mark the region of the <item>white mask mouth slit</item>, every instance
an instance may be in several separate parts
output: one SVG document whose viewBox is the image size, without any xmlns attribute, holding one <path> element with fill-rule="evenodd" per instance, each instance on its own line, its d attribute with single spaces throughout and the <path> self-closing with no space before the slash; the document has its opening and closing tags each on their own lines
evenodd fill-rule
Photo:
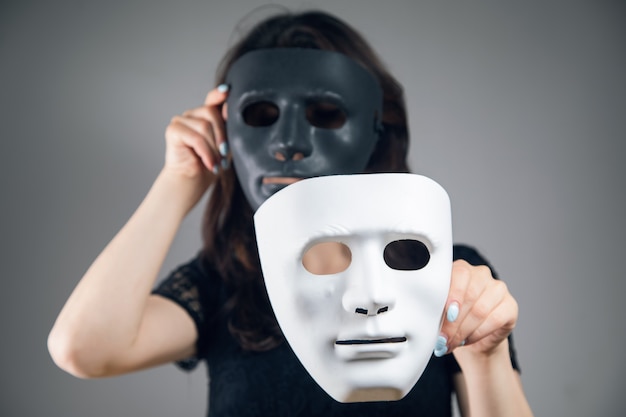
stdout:
<svg viewBox="0 0 626 417">
<path fill-rule="evenodd" d="M 391 338 L 373 339 L 360 339 L 342 340 L 338 340 L 334 343 L 337 345 L 356 345 L 371 344 L 394 343 L 402 343 L 407 341 L 407 337 L 389 337 Z"/>
</svg>

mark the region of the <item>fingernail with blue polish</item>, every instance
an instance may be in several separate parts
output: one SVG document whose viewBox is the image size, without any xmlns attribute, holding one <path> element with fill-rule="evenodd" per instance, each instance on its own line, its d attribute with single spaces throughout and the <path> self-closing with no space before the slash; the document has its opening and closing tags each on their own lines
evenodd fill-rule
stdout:
<svg viewBox="0 0 626 417">
<path fill-rule="evenodd" d="M 220 84 L 217 88 L 218 91 L 223 93 L 228 91 L 229 90 L 229 86 L 226 84 Z"/>
<path fill-rule="evenodd" d="M 440 357 L 444 356 L 447 352 L 448 348 L 447 347 L 447 339 L 445 336 L 439 335 L 441 336 L 438 336 L 434 351 L 435 352 L 433 352 L 436 357 Z"/>
<path fill-rule="evenodd" d="M 224 157 L 228 155 L 229 147 L 228 149 L 228 144 L 227 142 L 223 142 L 219 144 L 219 151 L 220 155 Z"/>
<path fill-rule="evenodd" d="M 458 318 L 459 312 L 459 307 L 458 303 L 454 302 L 449 305 L 447 312 L 447 319 L 449 322 L 453 322 Z"/>
<path fill-rule="evenodd" d="M 212 169 L 213 174 L 216 174 L 216 176 L 219 172 L 219 167 L 216 165 L 214 165 Z"/>
<path fill-rule="evenodd" d="M 229 165 L 229 160 L 225 158 L 224 157 L 221 161 L 221 166 L 223 170 L 228 169 Z"/>
</svg>

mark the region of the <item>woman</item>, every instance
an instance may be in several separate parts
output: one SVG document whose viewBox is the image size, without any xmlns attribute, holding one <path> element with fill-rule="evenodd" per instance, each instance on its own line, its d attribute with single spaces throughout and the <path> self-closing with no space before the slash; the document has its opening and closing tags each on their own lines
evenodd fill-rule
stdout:
<svg viewBox="0 0 626 417">
<path fill-rule="evenodd" d="M 494 279 L 484 260 L 471 248 L 456 246 L 451 283 L 441 335 L 433 358 L 412 392 L 400 401 L 341 404 L 328 397 L 311 379 L 286 344 L 270 308 L 260 270 L 252 224 L 255 202 L 247 198 L 241 179 L 232 168 L 226 129 L 228 87 L 224 84 L 228 70 L 244 53 L 264 48 L 287 47 L 322 49 L 343 53 L 369 70 L 377 79 L 383 91 L 382 132 L 366 164 L 354 171 L 379 172 L 407 172 L 408 131 L 402 89 L 381 63 L 364 39 L 345 23 L 323 12 L 278 15 L 261 22 L 227 53 L 217 74 L 219 87 L 208 93 L 204 104 L 173 118 L 166 131 L 165 165 L 137 211 L 93 263 L 64 306 L 49 336 L 49 350 L 58 366 L 78 377 L 89 378 L 122 374 L 174 361 L 189 370 L 200 360 L 207 360 L 210 377 L 209 415 L 451 415 L 450 394 L 456 391 L 462 415 L 497 416 L 532 415 L 524 396 L 509 336 L 517 320 L 517 304 L 502 282 Z M 152 291 L 159 270 L 181 221 L 210 187 L 211 191 L 203 225 L 204 247 L 198 256 L 172 273 L 156 290 Z M 294 179 L 280 177 L 274 180 L 283 186 Z M 304 159 L 306 155 L 295 152 L 289 158 Z M 286 159 L 286 153 L 276 152 L 275 159 Z"/>
</svg>

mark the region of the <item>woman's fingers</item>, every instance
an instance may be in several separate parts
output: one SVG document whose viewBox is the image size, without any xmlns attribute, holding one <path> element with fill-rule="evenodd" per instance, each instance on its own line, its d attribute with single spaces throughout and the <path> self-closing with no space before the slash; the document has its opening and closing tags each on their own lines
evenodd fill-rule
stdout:
<svg viewBox="0 0 626 417">
<path fill-rule="evenodd" d="M 216 144 L 216 148 L 219 149 L 219 143 L 226 143 L 225 125 L 219 108 L 215 106 L 210 106 L 207 105 L 188 110 L 182 116 L 194 119 L 203 120 L 210 123 L 214 141 Z"/>
<path fill-rule="evenodd" d="M 491 279 L 491 274 L 488 269 L 477 271 L 477 267 L 471 265 L 465 261 L 461 260 L 453 263 L 451 282 L 445 317 L 442 329 L 442 333 L 446 338 L 449 347 L 454 347 L 453 342 L 460 342 L 463 340 L 455 341 L 452 338 L 457 334 L 460 327 L 465 321 L 473 306 L 480 297 Z M 480 276 L 477 276 L 479 271 Z"/>
<path fill-rule="evenodd" d="M 507 294 L 500 303 L 493 307 L 488 316 L 470 333 L 466 337 L 467 341 L 467 345 L 476 345 L 480 344 L 484 347 L 489 348 L 494 347 L 507 337 L 514 327 L 518 313 L 518 307 L 516 302 L 510 294 Z"/>
<path fill-rule="evenodd" d="M 215 148 L 214 141 L 208 138 L 212 135 L 212 129 L 209 123 L 204 120 L 192 119 L 181 116 L 175 116 L 168 127 L 167 136 L 170 145 L 166 157 L 166 162 L 175 166 L 193 163 L 193 158 L 198 158 L 209 171 L 215 171 L 216 164 L 218 160 L 216 156 L 217 152 Z"/>
<path fill-rule="evenodd" d="M 226 165 L 228 162 L 227 156 L 229 151 L 226 137 L 224 121 L 226 118 L 226 111 L 225 113 L 226 105 L 225 101 L 228 95 L 228 85 L 222 84 L 210 91 L 205 98 L 205 107 L 209 109 L 214 121 L 216 145 L 222 159 L 222 164 Z"/>
<path fill-rule="evenodd" d="M 496 309 L 502 302 L 506 294 L 506 286 L 501 281 L 491 280 L 494 281 L 485 287 L 480 297 L 471 304 L 466 306 L 467 312 L 463 320 L 459 322 L 455 334 L 450 338 L 449 342 L 451 347 L 456 347 L 464 340 L 468 345 L 474 342 L 482 336 L 485 336 L 487 328 L 483 327 L 485 323 L 494 322 L 490 319 Z M 482 332 L 477 331 L 482 328 Z"/>
<path fill-rule="evenodd" d="M 221 112 L 221 108 L 227 96 L 227 91 L 223 88 L 217 88 L 210 91 L 206 97 L 204 105 L 186 111 L 181 115 L 173 118 L 166 131 L 166 136 L 168 147 L 166 154 L 166 163 L 170 166 L 193 175 L 198 174 L 198 160 L 207 169 L 215 174 L 221 169 L 225 169 L 229 167 L 228 152 L 224 121 Z"/>
<path fill-rule="evenodd" d="M 204 104 L 207 106 L 218 106 L 222 105 L 225 101 L 227 97 L 229 88 L 227 84 L 222 84 L 210 91 L 209 91 L 205 99 Z"/>
<path fill-rule="evenodd" d="M 506 338 L 514 326 L 517 319 L 517 305 L 514 299 L 510 294 L 506 285 L 501 281 L 494 279 L 489 268 L 485 266 L 473 266 L 464 261 L 456 261 L 453 266 L 450 291 L 444 314 L 441 332 L 435 351 L 436 356 L 440 356 L 460 346 L 476 344 L 480 343 L 480 349 L 487 351 L 493 348 Z"/>
</svg>

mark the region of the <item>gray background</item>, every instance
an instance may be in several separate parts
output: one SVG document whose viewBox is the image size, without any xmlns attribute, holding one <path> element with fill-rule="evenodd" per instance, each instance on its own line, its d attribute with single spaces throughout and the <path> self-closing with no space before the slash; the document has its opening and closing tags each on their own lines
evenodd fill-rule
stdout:
<svg viewBox="0 0 626 417">
<path fill-rule="evenodd" d="M 618 416 L 623 408 L 618 396 L 623 392 L 624 350 L 623 298 L 624 212 L 626 80 L 625 6 L 622 1 L 418 1 L 296 0 L 283 2 L 297 9 L 319 7 L 338 14 L 363 32 L 406 88 L 412 129 L 411 163 L 415 171 L 432 177 L 446 187 L 453 201 L 455 241 L 474 244 L 492 261 L 522 307 L 516 337 L 526 392 L 537 416 Z M 0 112 L 2 216 L 2 268 L 0 408 L 1 416 L 201 416 L 206 408 L 206 378 L 203 368 L 187 376 L 170 365 L 114 379 L 83 382 L 55 368 L 46 350 L 46 336 L 66 297 L 91 262 L 138 205 L 162 165 L 164 148 L 163 132 L 171 116 L 199 103 L 213 83 L 214 68 L 239 20 L 261 2 L 238 0 L 220 3 L 207 1 L 3 1 L 0 7 Z M 198 209 L 185 222 L 164 267 L 164 273 L 194 254 L 200 245 Z"/>
</svg>

